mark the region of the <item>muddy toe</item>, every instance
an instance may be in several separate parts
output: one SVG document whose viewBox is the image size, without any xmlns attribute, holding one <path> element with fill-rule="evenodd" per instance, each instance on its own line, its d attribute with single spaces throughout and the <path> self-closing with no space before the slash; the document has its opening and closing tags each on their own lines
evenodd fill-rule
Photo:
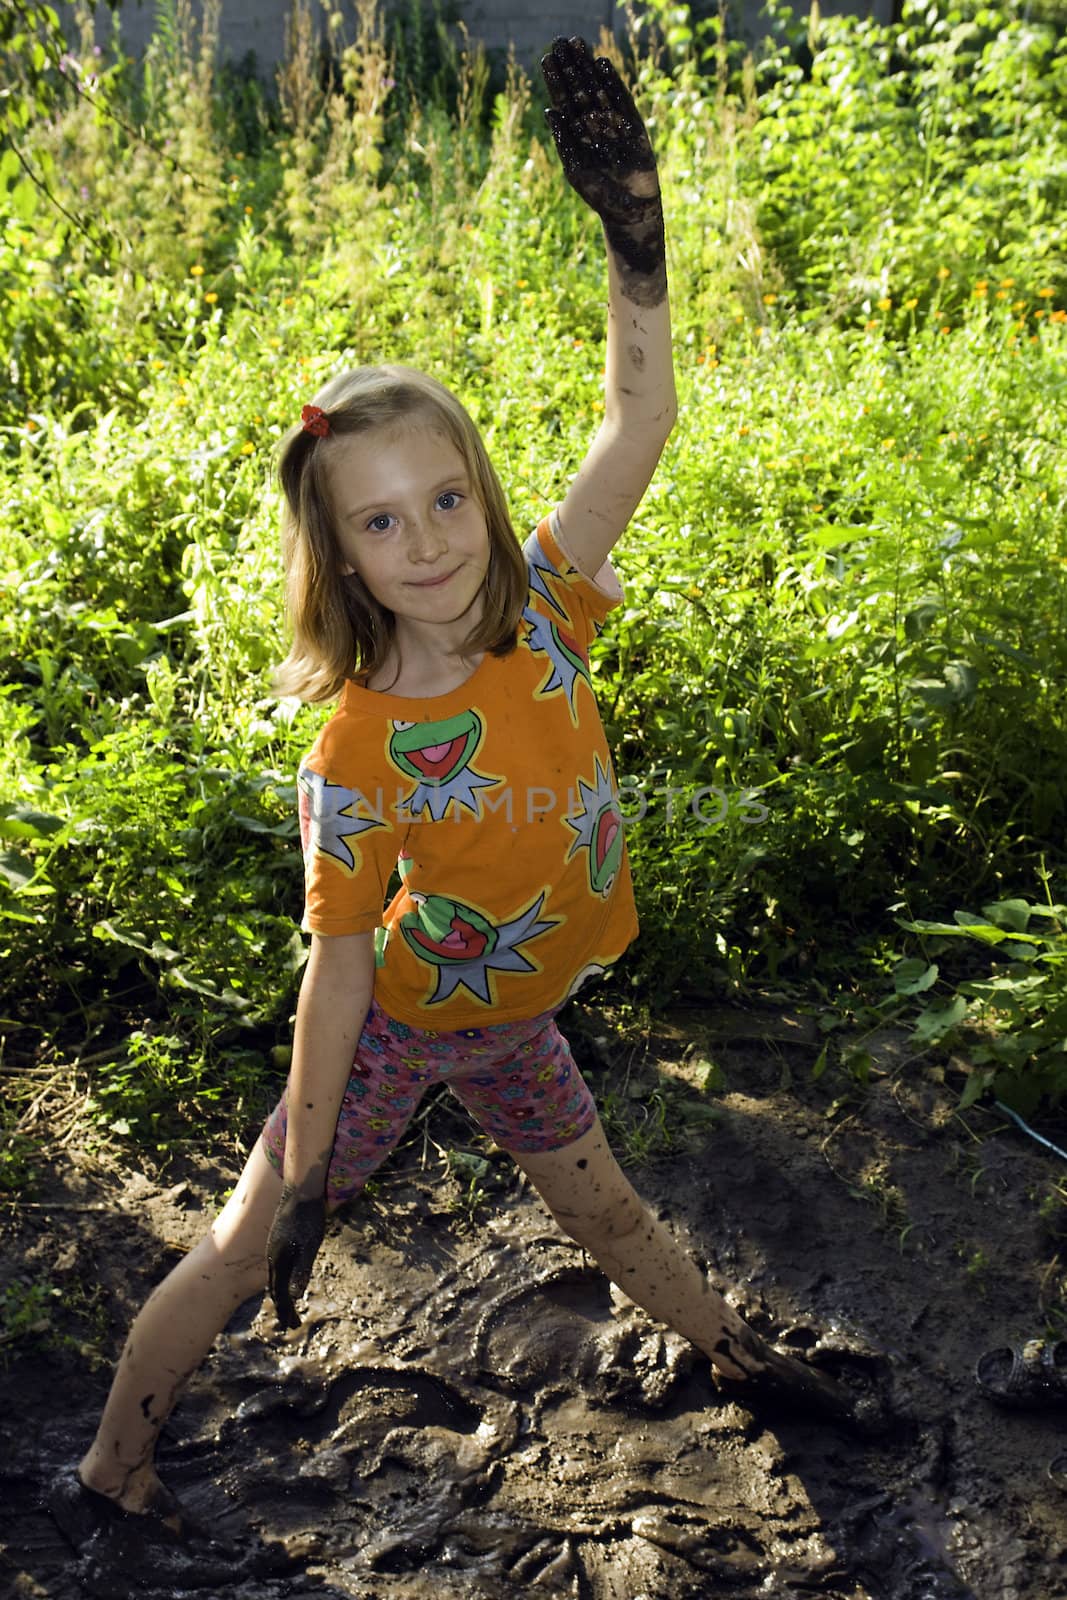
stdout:
<svg viewBox="0 0 1067 1600">
<path fill-rule="evenodd" d="M 61 1531 L 75 1550 L 80 1550 L 95 1536 L 117 1526 L 145 1522 L 163 1539 L 173 1541 L 179 1536 L 161 1520 L 157 1512 L 149 1512 L 143 1517 L 127 1511 L 109 1497 L 84 1485 L 72 1467 L 59 1473 L 47 1496 L 47 1509 Z"/>
</svg>

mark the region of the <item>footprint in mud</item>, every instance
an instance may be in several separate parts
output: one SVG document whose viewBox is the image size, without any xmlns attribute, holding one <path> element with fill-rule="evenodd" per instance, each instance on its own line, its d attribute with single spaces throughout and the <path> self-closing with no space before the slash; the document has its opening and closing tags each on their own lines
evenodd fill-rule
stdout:
<svg viewBox="0 0 1067 1600">
<path fill-rule="evenodd" d="M 697 1357 L 690 1344 L 676 1335 L 643 1324 L 637 1311 L 614 1315 L 611 1284 L 597 1268 L 562 1267 L 531 1283 L 511 1287 L 496 1297 L 485 1310 L 476 1329 L 474 1346 L 477 1368 L 484 1381 L 525 1393 L 544 1388 L 578 1390 L 593 1405 L 636 1405 L 651 1409 L 663 1408 L 677 1386 L 691 1371 Z"/>
</svg>

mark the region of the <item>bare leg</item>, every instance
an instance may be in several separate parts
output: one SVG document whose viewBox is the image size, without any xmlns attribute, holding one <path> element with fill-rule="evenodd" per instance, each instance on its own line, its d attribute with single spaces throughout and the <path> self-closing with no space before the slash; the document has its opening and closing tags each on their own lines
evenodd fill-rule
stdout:
<svg viewBox="0 0 1067 1600">
<path fill-rule="evenodd" d="M 189 1379 L 207 1355 L 214 1340 L 243 1301 L 264 1289 L 266 1282 L 266 1243 L 283 1184 L 257 1141 L 236 1188 L 208 1233 L 153 1292 L 130 1329 L 95 1440 L 77 1469 L 82 1482 L 133 1512 L 156 1509 L 164 1516 L 172 1508 L 155 1472 L 154 1454 L 159 1431 Z"/>
<path fill-rule="evenodd" d="M 768 1378 L 834 1411 L 849 1410 L 849 1398 L 827 1377 L 772 1348 L 733 1310 L 661 1223 L 654 1218 L 617 1165 L 598 1118 L 590 1131 L 563 1150 L 542 1155 L 514 1155 L 516 1162 L 527 1173 L 560 1226 L 596 1259 L 601 1268 L 635 1303 L 693 1343 L 726 1378 L 737 1380 Z"/>
</svg>

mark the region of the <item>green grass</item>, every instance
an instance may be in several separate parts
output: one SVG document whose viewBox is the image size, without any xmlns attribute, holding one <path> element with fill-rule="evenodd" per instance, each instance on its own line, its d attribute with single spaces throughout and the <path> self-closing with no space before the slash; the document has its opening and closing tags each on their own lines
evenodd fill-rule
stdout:
<svg viewBox="0 0 1067 1600">
<path fill-rule="evenodd" d="M 175 13 L 143 72 L 107 58 L 58 74 L 28 32 L 3 46 L 17 94 L 0 120 L 0 340 L 0 948 L 13 1051 L 87 1052 L 97 1137 L 165 1146 L 194 1118 L 253 1119 L 272 1082 L 269 1051 L 285 1041 L 302 956 L 292 774 L 323 713 L 272 698 L 268 670 L 283 652 L 273 447 L 318 384 L 340 367 L 385 357 L 432 370 L 454 386 L 482 427 L 523 530 L 558 499 L 600 419 L 605 289 L 600 231 L 565 186 L 544 132 L 539 89 L 516 71 L 494 73 L 417 8 L 389 35 L 362 6 L 357 40 L 336 39 L 335 92 L 322 89 L 310 43 L 293 52 L 275 98 L 235 72 L 221 77 Z M 749 60 L 681 7 L 656 6 L 661 29 L 638 36 L 632 74 L 662 160 L 682 418 L 618 557 L 629 595 L 598 645 L 598 691 L 634 822 L 628 834 L 644 933 L 616 980 L 627 1001 L 659 1007 L 684 983 L 716 991 L 796 981 L 847 1007 L 859 993 L 917 1012 L 991 978 L 987 948 L 942 938 L 936 974 L 924 991 L 891 977 L 902 959 L 930 966 L 930 937 L 902 927 L 1016 899 L 1057 906 L 1064 896 L 1067 657 L 1067 471 L 1061 439 L 1067 377 L 1067 51 L 1057 17 L 968 6 L 908 12 L 902 26 L 774 18 L 775 36 Z M 1024 991 L 1030 1027 L 1062 1013 L 1064 929 L 1045 918 L 1041 987 Z M 1043 1035 L 1039 1094 L 1061 1097 L 1067 1069 Z M 1032 1070 L 1033 1050 L 996 1059 L 1001 1095 Z M 1012 1028 L 984 995 L 984 1026 Z M 15 148 L 71 219 L 27 176 Z"/>
</svg>

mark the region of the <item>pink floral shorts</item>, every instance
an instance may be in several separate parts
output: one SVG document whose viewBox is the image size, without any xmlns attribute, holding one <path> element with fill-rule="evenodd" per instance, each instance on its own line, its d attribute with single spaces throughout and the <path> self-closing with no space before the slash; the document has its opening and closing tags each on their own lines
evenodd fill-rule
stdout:
<svg viewBox="0 0 1067 1600">
<path fill-rule="evenodd" d="M 337 1205 L 356 1194 L 402 1138 L 428 1087 L 442 1079 L 498 1147 L 513 1153 L 544 1153 L 563 1148 L 590 1130 L 598 1114 L 592 1096 L 550 1011 L 530 1020 L 481 1028 L 437 1032 L 418 1029 L 392 1019 L 372 1000 L 340 1111 L 326 1187 L 327 1200 Z M 285 1146 L 288 1088 L 266 1122 L 261 1138 L 269 1161 L 281 1172 Z"/>
</svg>

